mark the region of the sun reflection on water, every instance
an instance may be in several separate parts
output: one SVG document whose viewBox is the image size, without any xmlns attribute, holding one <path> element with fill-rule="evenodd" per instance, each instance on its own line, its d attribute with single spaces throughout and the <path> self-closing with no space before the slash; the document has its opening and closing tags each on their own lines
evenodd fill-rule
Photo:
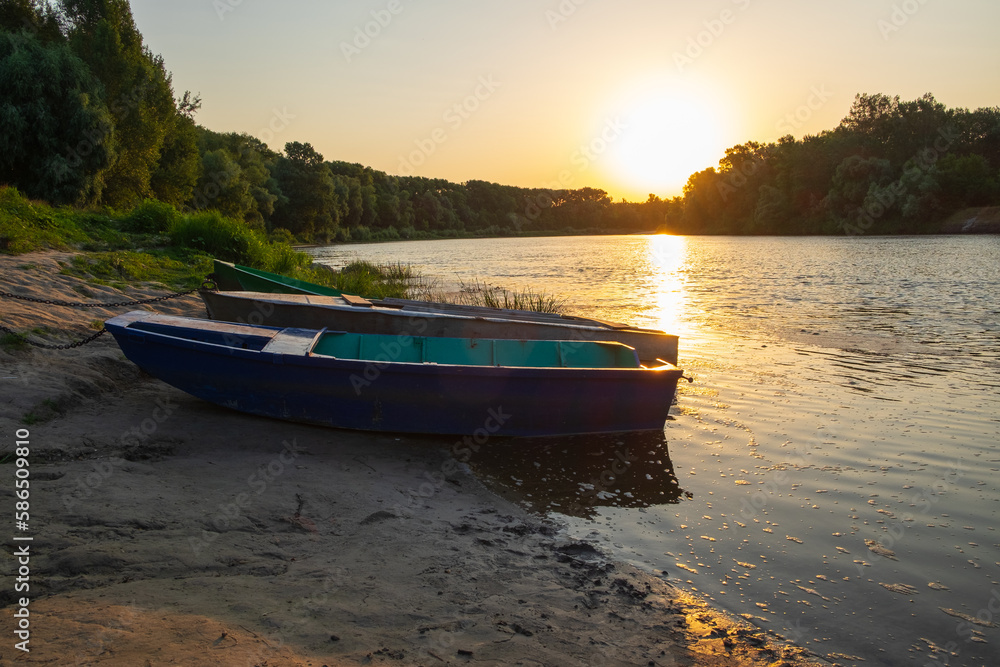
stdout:
<svg viewBox="0 0 1000 667">
<path fill-rule="evenodd" d="M 655 235 L 648 237 L 647 257 L 650 266 L 648 291 L 652 302 L 656 306 L 646 315 L 652 318 L 650 326 L 674 334 L 683 336 L 690 333 L 688 321 L 685 316 L 688 295 L 685 286 L 685 270 L 688 252 L 686 236 Z"/>
</svg>

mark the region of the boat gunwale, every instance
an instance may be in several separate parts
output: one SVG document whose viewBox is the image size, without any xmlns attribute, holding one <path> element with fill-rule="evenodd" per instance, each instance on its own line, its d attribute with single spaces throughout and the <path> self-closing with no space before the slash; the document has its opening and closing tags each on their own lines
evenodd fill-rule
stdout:
<svg viewBox="0 0 1000 667">
<path fill-rule="evenodd" d="M 579 316 L 515 309 L 494 308 L 456 304 L 443 304 L 468 311 L 467 314 L 460 312 L 456 314 L 468 317 L 476 317 L 475 312 L 488 311 L 495 311 L 500 315 L 500 319 L 535 321 L 572 326 L 572 322 L 581 322 L 598 329 L 615 331 L 622 330 L 647 332 L 667 336 L 674 336 L 662 330 L 641 328 L 626 324 L 611 322 Z M 214 266 L 222 265 L 235 274 L 235 282 L 240 285 L 242 291 L 247 291 L 239 277 L 240 273 L 248 274 L 254 278 L 266 281 L 295 290 L 289 293 L 310 296 L 323 296 L 342 297 L 345 292 L 337 289 L 230 262 L 214 259 Z M 413 312 L 432 312 L 437 302 L 391 297 L 381 299 L 361 296 L 375 305 L 402 310 L 409 309 Z M 316 291 L 317 289 L 336 293 L 331 295 Z M 282 294 L 288 292 L 267 292 L 271 294 Z"/>
<path fill-rule="evenodd" d="M 301 296 L 309 298 L 321 298 L 336 299 L 344 297 L 315 294 L 292 294 L 229 290 L 204 290 L 203 294 L 211 298 L 235 299 L 257 303 L 267 303 L 290 307 L 317 308 L 339 312 L 352 313 L 359 313 L 361 308 L 345 303 L 317 303 L 283 299 L 284 296 Z M 503 316 L 504 310 L 496 309 L 497 316 L 468 314 L 436 311 L 432 309 L 424 310 L 407 310 L 403 308 L 380 305 L 376 299 L 370 307 L 364 307 L 364 313 L 376 313 L 391 317 L 401 317 L 415 319 L 425 318 L 460 321 L 465 320 L 484 321 L 499 324 L 524 322 L 522 320 L 512 320 Z M 541 320 L 537 322 L 527 321 L 523 323 L 558 327 L 573 331 L 606 332 L 610 334 L 625 333 L 636 333 L 672 339 L 679 337 L 661 330 L 629 326 L 615 329 L 597 324 L 595 320 L 563 316 L 564 319 Z"/>
<path fill-rule="evenodd" d="M 146 311 L 135 311 L 110 319 L 106 322 L 112 334 L 119 328 L 124 335 L 133 334 L 149 337 L 164 345 L 216 354 L 226 351 L 226 355 L 264 363 L 277 363 L 318 368 L 358 367 L 365 368 L 374 365 L 391 365 L 396 372 L 438 373 L 444 371 L 459 374 L 477 373 L 486 376 L 496 375 L 526 377 L 537 375 L 550 378 L 571 375 L 589 374 L 612 379 L 620 374 L 624 377 L 638 373 L 648 374 L 673 373 L 680 377 L 684 372 L 672 364 L 653 367 L 627 367 L 503 366 L 361 359 L 340 357 L 314 353 L 310 350 L 305 354 L 285 354 L 277 352 L 237 347 L 230 345 L 197 340 L 155 331 L 129 328 L 132 323 L 158 317 L 178 318 L 174 316 L 162 316 Z M 145 315 L 124 325 L 113 320 L 126 318 L 137 312 Z M 238 325 L 246 327 L 251 326 L 276 334 L 285 329 L 281 328 L 248 325 Z M 195 331 L 209 329 L 195 326 L 185 328 Z M 349 333 L 325 330 L 324 334 Z M 241 338 L 240 334 L 232 333 L 233 338 Z M 204 322 L 192 318 L 191 322 Z M 581 341 L 565 341 L 576 344 Z M 203 321 L 209 323 L 218 324 L 213 321 Z"/>
</svg>

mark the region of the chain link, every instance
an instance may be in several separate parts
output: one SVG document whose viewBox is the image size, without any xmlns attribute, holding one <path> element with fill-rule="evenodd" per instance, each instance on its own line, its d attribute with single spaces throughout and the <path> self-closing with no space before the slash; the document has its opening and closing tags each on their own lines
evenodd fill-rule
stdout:
<svg viewBox="0 0 1000 667">
<path fill-rule="evenodd" d="M 92 342 L 107 332 L 106 328 L 102 328 L 99 332 L 85 339 L 68 344 L 60 345 L 51 345 L 31 340 L 24 335 L 4 326 L 0 325 L 0 330 L 22 340 L 23 342 L 36 347 L 52 350 L 66 350 L 76 348 L 88 344 Z"/>
<path fill-rule="evenodd" d="M 71 302 L 31 297 L 0 291 L 0 297 L 12 298 L 18 300 L 36 303 L 66 307 L 87 308 L 103 308 L 120 307 L 149 304 L 190 295 L 203 289 L 216 289 L 215 283 L 211 281 L 204 281 L 201 286 L 190 290 L 141 300 L 107 303 L 97 303 Z"/>
<path fill-rule="evenodd" d="M 198 288 L 147 299 L 122 302 L 106 303 L 95 303 L 71 302 L 31 297 L 0 291 L 0 296 L 28 302 L 67 307 L 88 308 L 108 308 L 150 304 L 190 295 L 203 289 L 214 290 L 218 288 L 213 281 L 206 280 Z M 31 340 L 25 335 L 17 332 L 0 324 L 0 330 L 17 338 L 30 345 L 44 349 L 55 350 L 66 350 L 76 348 L 91 343 L 108 331 L 103 327 L 99 332 L 82 340 L 62 345 L 51 345 Z"/>
</svg>

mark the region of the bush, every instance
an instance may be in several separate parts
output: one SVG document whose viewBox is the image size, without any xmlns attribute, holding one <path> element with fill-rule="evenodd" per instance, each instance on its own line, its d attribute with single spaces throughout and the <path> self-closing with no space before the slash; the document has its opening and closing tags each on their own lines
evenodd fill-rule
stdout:
<svg viewBox="0 0 1000 667">
<path fill-rule="evenodd" d="M 264 248 L 265 242 L 258 233 L 252 230 L 243 222 L 222 216 L 219 212 L 212 210 L 186 216 L 177 220 L 170 230 L 171 241 L 174 245 L 201 250 L 217 258 L 251 266 L 258 265 L 265 254 Z"/>
<path fill-rule="evenodd" d="M 127 216 L 122 221 L 122 229 L 127 232 L 140 233 L 160 234 L 169 232 L 179 217 L 178 212 L 169 204 L 154 200 L 147 199 L 140 204 Z"/>
<path fill-rule="evenodd" d="M 309 266 L 313 260 L 307 255 L 297 251 L 289 245 L 284 243 L 276 243 L 264 247 L 265 253 L 262 259 L 263 263 L 259 268 L 276 273 L 285 274 L 294 274 L 298 268 Z"/>
<path fill-rule="evenodd" d="M 371 240 L 380 241 L 392 241 L 400 239 L 400 235 L 397 229 L 393 226 L 386 227 L 388 228 L 375 231 L 372 235 Z"/>
<path fill-rule="evenodd" d="M 295 242 L 295 238 L 292 232 L 288 229 L 279 227 L 272 230 L 269 235 L 269 238 L 272 243 L 282 243 L 291 245 Z"/>
<path fill-rule="evenodd" d="M 171 241 L 175 245 L 203 251 L 219 259 L 278 273 L 291 273 L 294 268 L 308 265 L 311 260 L 306 254 L 299 253 L 286 243 L 270 243 L 262 233 L 253 229 L 245 222 L 225 217 L 215 210 L 193 214 L 179 218 L 170 230 Z"/>
</svg>

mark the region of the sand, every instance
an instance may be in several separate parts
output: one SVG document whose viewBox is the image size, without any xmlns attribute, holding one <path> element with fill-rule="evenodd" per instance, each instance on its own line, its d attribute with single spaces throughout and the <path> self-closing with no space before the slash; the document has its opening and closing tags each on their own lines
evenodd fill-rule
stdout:
<svg viewBox="0 0 1000 667">
<path fill-rule="evenodd" d="M 7 528 L 4 573 L 17 571 L 13 535 L 30 536 L 30 592 L 15 592 L 12 576 L 0 587 L 0 664 L 95 665 L 236 665 L 252 667 L 343 665 L 828 665 L 804 650 L 711 607 L 666 580 L 609 559 L 592 545 L 569 540 L 557 520 L 533 515 L 493 494 L 448 455 L 441 439 L 338 431 L 242 415 L 199 401 L 146 376 L 125 359 L 109 335 L 90 345 L 70 351 L 0 351 L 0 453 L 11 452 L 18 429 L 30 431 L 30 528 L 26 533 Z M 44 298 L 109 302 L 164 294 L 164 289 L 149 285 L 123 293 L 58 273 L 70 255 L 52 252 L 0 258 L 0 290 Z M 40 336 L 49 342 L 67 342 L 89 336 L 88 323 L 129 309 L 82 310 L 0 299 L 0 323 L 19 330 L 44 325 L 58 333 Z M 30 598 L 30 653 L 17 650 L 14 615 L 22 595 Z M 0 465 L 0 504 L 8 517 L 14 513 L 14 464 Z M 159 312 L 201 316 L 205 310 L 196 296 L 155 304 Z"/>
</svg>

